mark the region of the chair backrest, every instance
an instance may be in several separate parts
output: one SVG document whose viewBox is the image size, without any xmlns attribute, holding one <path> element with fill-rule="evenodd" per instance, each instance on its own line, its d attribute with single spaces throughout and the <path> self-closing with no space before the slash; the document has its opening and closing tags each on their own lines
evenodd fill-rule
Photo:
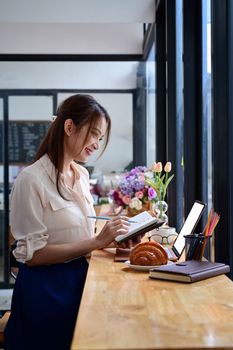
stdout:
<svg viewBox="0 0 233 350">
<path fill-rule="evenodd" d="M 6 311 L 8 312 L 5 312 L 3 316 L 0 319 L 0 346 L 2 347 L 4 344 L 4 331 L 8 321 L 10 315 L 10 311 Z"/>
<path fill-rule="evenodd" d="M 17 276 L 19 265 L 13 254 L 13 250 L 14 250 L 17 244 L 17 243 L 15 240 L 10 246 L 10 274 L 15 280 L 17 277 Z M 8 320 L 10 316 L 10 311 L 6 311 L 0 319 L 0 345 L 1 349 L 4 348 L 4 334 L 5 328 L 7 324 Z"/>
</svg>

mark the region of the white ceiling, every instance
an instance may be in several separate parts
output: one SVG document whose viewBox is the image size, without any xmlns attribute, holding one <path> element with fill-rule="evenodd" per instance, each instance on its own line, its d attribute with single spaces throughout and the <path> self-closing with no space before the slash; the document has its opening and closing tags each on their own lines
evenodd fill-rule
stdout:
<svg viewBox="0 0 233 350">
<path fill-rule="evenodd" d="M 0 54 L 142 54 L 143 32 L 143 23 L 153 23 L 155 19 L 155 4 L 154 0 L 42 0 L 38 1 L 32 0 L 0 0 Z"/>
<path fill-rule="evenodd" d="M 0 0 L 0 5 L 1 9 L 0 14 L 0 22 L 37 23 L 120 23 L 150 23 L 154 21 L 155 7 L 154 0 L 42 0 L 38 1 L 34 0 Z"/>
</svg>

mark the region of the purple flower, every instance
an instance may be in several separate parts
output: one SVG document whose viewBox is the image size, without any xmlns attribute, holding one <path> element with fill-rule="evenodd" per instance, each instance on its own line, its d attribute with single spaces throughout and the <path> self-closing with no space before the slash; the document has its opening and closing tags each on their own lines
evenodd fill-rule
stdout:
<svg viewBox="0 0 233 350">
<path fill-rule="evenodd" d="M 157 194 L 154 188 L 150 187 L 148 189 L 148 198 L 149 200 L 153 200 L 157 195 Z"/>
<path fill-rule="evenodd" d="M 130 171 L 125 174 L 125 176 L 120 182 L 117 189 L 116 190 L 118 194 L 118 198 L 115 193 L 112 197 L 115 203 L 121 201 L 123 202 L 123 197 L 134 198 L 136 195 L 136 193 L 141 191 L 143 196 L 141 201 L 147 200 L 147 189 L 145 186 L 145 178 L 144 174 L 147 170 L 148 169 L 144 166 L 139 166 L 134 168 Z M 145 199 L 144 197 L 145 194 Z"/>
</svg>

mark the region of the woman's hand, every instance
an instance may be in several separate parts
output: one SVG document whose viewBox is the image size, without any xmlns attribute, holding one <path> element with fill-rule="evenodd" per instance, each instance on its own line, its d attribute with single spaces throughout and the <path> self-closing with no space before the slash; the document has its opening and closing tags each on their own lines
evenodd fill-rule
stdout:
<svg viewBox="0 0 233 350">
<path fill-rule="evenodd" d="M 144 236 L 144 234 L 140 235 L 139 235 L 131 240 L 132 239 L 125 241 L 127 242 L 119 243 L 115 242 L 115 246 L 119 248 L 128 249 L 129 249 L 133 247 L 139 243 L 141 242 L 141 240 Z"/>
<path fill-rule="evenodd" d="M 96 237 L 97 242 L 98 241 L 100 248 L 106 247 L 107 246 L 112 242 L 114 242 L 115 238 L 119 235 L 128 233 L 130 225 L 128 221 L 129 219 L 128 217 L 124 216 L 116 216 L 107 222 L 101 231 Z"/>
</svg>

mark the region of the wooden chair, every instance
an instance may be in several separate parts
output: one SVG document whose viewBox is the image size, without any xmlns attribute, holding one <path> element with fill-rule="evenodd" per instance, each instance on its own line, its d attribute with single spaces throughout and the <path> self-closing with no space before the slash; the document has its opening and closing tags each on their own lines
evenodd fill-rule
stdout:
<svg viewBox="0 0 233 350">
<path fill-rule="evenodd" d="M 15 247 L 16 242 L 12 240 L 11 239 L 10 250 L 10 273 L 13 278 L 16 279 L 18 270 L 18 264 L 14 257 L 12 253 L 12 251 Z M 10 311 L 5 311 L 7 312 L 4 312 L 2 317 L 0 319 L 0 348 L 3 348 L 4 346 L 4 333 L 8 320 L 10 316 Z"/>
<path fill-rule="evenodd" d="M 10 311 L 6 311 L 2 317 L 0 319 L 0 345 L 1 347 L 4 346 L 4 331 L 8 321 L 10 315 Z"/>
</svg>

